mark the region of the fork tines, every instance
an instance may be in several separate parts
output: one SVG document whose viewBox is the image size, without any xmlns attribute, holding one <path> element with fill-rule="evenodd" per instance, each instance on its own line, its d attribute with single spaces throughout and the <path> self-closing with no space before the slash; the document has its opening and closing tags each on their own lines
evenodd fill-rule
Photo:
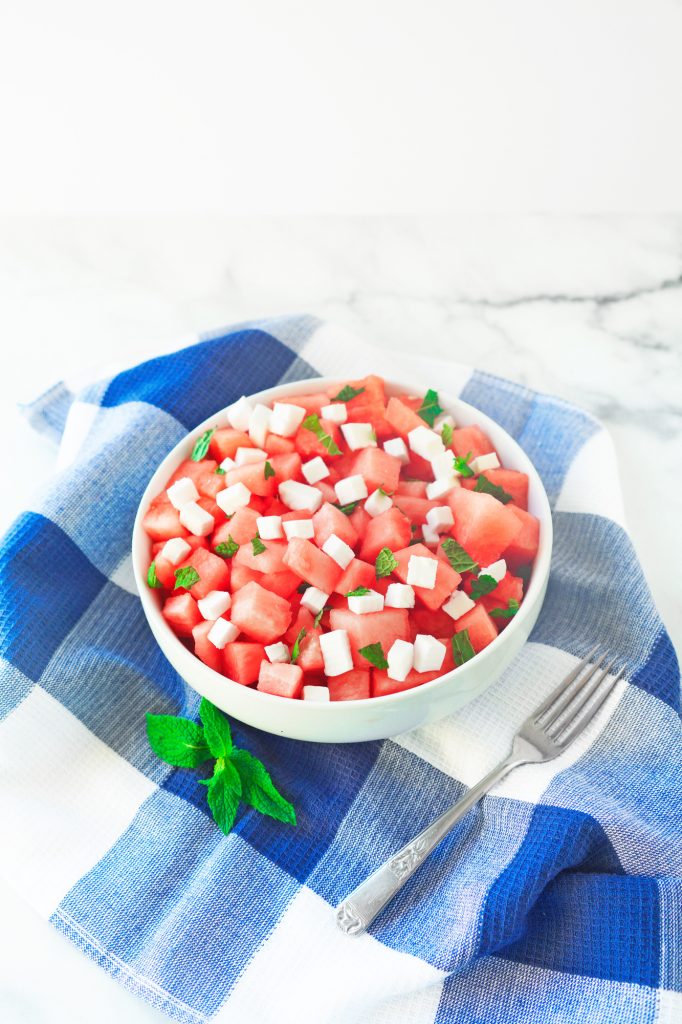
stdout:
<svg viewBox="0 0 682 1024">
<path fill-rule="evenodd" d="M 624 674 L 625 668 L 621 668 L 615 676 L 608 678 L 616 662 L 615 658 L 608 660 L 608 652 L 601 654 L 596 662 L 590 661 L 598 651 L 600 645 L 596 645 L 562 681 L 533 714 L 533 724 L 555 743 L 564 746 L 571 742 L 596 715 Z M 593 702 L 585 713 L 580 715 L 593 698 Z"/>
</svg>

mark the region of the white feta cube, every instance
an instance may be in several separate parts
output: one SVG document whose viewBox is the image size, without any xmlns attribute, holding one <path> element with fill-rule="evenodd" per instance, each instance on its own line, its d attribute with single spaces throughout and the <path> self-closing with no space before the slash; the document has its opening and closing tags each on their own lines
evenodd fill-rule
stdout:
<svg viewBox="0 0 682 1024">
<path fill-rule="evenodd" d="M 461 486 L 458 479 L 453 474 L 451 477 L 438 479 L 426 485 L 426 497 L 430 500 L 437 500 L 442 497 L 454 488 Z"/>
<path fill-rule="evenodd" d="M 270 645 L 266 645 L 264 648 L 266 656 L 271 663 L 288 663 L 290 660 L 290 652 L 288 647 L 285 643 L 280 641 Z"/>
<path fill-rule="evenodd" d="M 415 593 L 413 587 L 407 584 L 399 583 L 390 583 L 385 596 L 385 606 L 388 607 L 412 609 L 415 605 Z"/>
<path fill-rule="evenodd" d="M 364 504 L 365 511 L 372 517 L 376 517 L 389 509 L 393 504 L 393 500 L 391 496 L 386 494 L 379 489 L 377 489 L 368 497 Z"/>
<path fill-rule="evenodd" d="M 348 417 L 346 404 L 342 402 L 335 402 L 320 408 L 320 417 L 334 423 L 341 424 L 346 422 Z"/>
<path fill-rule="evenodd" d="M 456 590 L 446 602 L 442 606 L 443 611 L 456 621 L 469 611 L 475 606 L 475 602 L 462 590 Z"/>
<path fill-rule="evenodd" d="M 368 494 L 367 487 L 364 478 L 359 474 L 340 479 L 335 485 L 335 492 L 339 504 L 344 505 L 367 498 Z"/>
<path fill-rule="evenodd" d="M 407 583 L 412 586 L 416 586 L 428 589 L 433 589 L 435 585 L 438 565 L 438 559 L 423 556 L 411 555 L 408 561 Z"/>
<path fill-rule="evenodd" d="M 257 517 L 256 524 L 259 537 L 263 540 L 274 540 L 284 538 L 283 530 L 282 517 L 278 515 Z"/>
<path fill-rule="evenodd" d="M 426 521 L 430 528 L 437 532 L 445 532 L 454 525 L 454 517 L 451 509 L 448 505 L 443 505 L 428 510 L 426 514 Z"/>
<path fill-rule="evenodd" d="M 347 630 L 333 630 L 322 634 L 319 639 L 323 657 L 325 674 L 330 677 L 337 676 L 353 669 L 353 663 Z"/>
<path fill-rule="evenodd" d="M 225 457 L 220 464 L 220 468 L 226 473 L 235 468 L 236 468 L 236 462 L 230 457 Z"/>
<path fill-rule="evenodd" d="M 315 617 L 324 607 L 329 599 L 330 595 L 310 585 L 304 592 L 301 598 L 301 606 L 306 607 Z"/>
<path fill-rule="evenodd" d="M 292 480 L 285 480 L 279 486 L 278 491 L 280 499 L 289 509 L 297 511 L 304 510 L 314 512 L 319 508 L 323 500 L 323 495 L 317 488 Z"/>
<path fill-rule="evenodd" d="M 475 475 L 479 474 L 487 470 L 499 468 L 500 464 L 497 454 L 493 453 L 484 454 L 473 458 L 469 464 Z"/>
<path fill-rule="evenodd" d="M 172 538 L 165 543 L 158 556 L 168 561 L 174 566 L 179 565 L 189 554 L 192 549 L 190 545 L 182 538 Z"/>
<path fill-rule="evenodd" d="M 228 421 L 234 429 L 244 432 L 248 431 L 253 407 L 251 402 L 243 395 L 238 401 L 229 406 L 226 412 Z"/>
<path fill-rule="evenodd" d="M 488 566 L 480 569 L 480 575 L 487 575 L 492 577 L 499 583 L 505 575 L 507 571 L 507 565 L 505 559 L 499 559 Z"/>
<path fill-rule="evenodd" d="M 408 450 L 404 440 L 400 437 L 396 437 L 385 441 L 383 445 L 385 451 L 389 454 L 399 459 L 403 464 L 407 464 L 410 458 Z"/>
<path fill-rule="evenodd" d="M 440 670 L 446 655 L 446 646 L 431 635 L 417 634 L 414 641 L 414 668 L 419 672 L 430 672 Z"/>
<path fill-rule="evenodd" d="M 173 507 L 179 510 L 191 502 L 196 502 L 199 497 L 199 493 L 192 479 L 185 477 L 178 480 L 168 488 L 166 492 L 169 500 Z"/>
<path fill-rule="evenodd" d="M 312 485 L 329 476 L 330 472 L 322 457 L 318 456 L 302 464 L 301 471 L 308 484 Z"/>
<path fill-rule="evenodd" d="M 438 455 L 443 453 L 445 449 L 441 438 L 425 425 L 414 428 L 408 434 L 408 439 L 410 447 L 414 453 L 429 461 L 433 461 Z"/>
<path fill-rule="evenodd" d="M 348 607 L 351 612 L 359 615 L 382 611 L 384 607 L 384 599 L 383 595 L 371 589 L 368 594 L 364 595 L 348 596 Z"/>
<path fill-rule="evenodd" d="M 305 685 L 303 688 L 303 700 L 310 702 L 330 702 L 330 694 L 327 686 L 317 685 Z"/>
<path fill-rule="evenodd" d="M 179 513 L 179 519 L 181 524 L 195 536 L 206 536 L 213 531 L 215 522 L 214 517 L 201 506 L 195 502 L 191 502 L 183 506 Z"/>
<path fill-rule="evenodd" d="M 354 422 L 341 424 L 341 430 L 348 447 L 353 451 L 370 447 L 377 447 L 377 442 L 375 432 L 371 423 L 362 423 Z"/>
<path fill-rule="evenodd" d="M 431 462 L 432 471 L 435 479 L 449 479 L 457 474 L 454 468 L 454 454 L 450 449 L 435 457 Z"/>
<path fill-rule="evenodd" d="M 353 549 L 336 535 L 332 533 L 325 541 L 322 547 L 322 551 L 334 560 L 341 568 L 345 570 L 353 559 L 354 555 Z"/>
<path fill-rule="evenodd" d="M 266 437 L 270 427 L 271 411 L 269 407 L 261 403 L 254 407 L 250 417 L 248 433 L 255 446 L 259 448 L 263 448 L 265 443 Z"/>
<path fill-rule="evenodd" d="M 454 429 L 455 427 L 455 421 L 451 414 L 443 413 L 435 418 L 434 423 L 434 429 L 438 434 L 442 434 L 442 428 L 446 425 Z"/>
<path fill-rule="evenodd" d="M 251 497 L 251 492 L 241 481 L 225 488 L 217 493 L 215 501 L 218 505 L 227 516 L 231 516 L 240 508 L 248 505 Z"/>
<path fill-rule="evenodd" d="M 227 644 L 233 642 L 239 634 L 239 630 L 237 626 L 231 622 L 223 618 L 218 618 L 214 623 L 207 635 L 207 639 L 218 649 L 222 650 Z"/>
<path fill-rule="evenodd" d="M 306 416 L 306 410 L 298 406 L 285 403 L 274 402 L 269 427 L 270 431 L 274 434 L 284 437 L 290 437 L 295 434 Z"/>
<path fill-rule="evenodd" d="M 390 678 L 396 681 L 404 681 L 412 668 L 414 652 L 413 644 L 397 638 L 394 642 L 387 655 L 388 668 L 387 673 Z"/>
<path fill-rule="evenodd" d="M 205 620 L 217 620 L 231 607 L 231 596 L 229 592 L 216 590 L 210 592 L 203 598 L 197 602 L 200 613 Z"/>
<path fill-rule="evenodd" d="M 440 536 L 437 531 L 433 530 L 427 523 L 422 526 L 422 536 L 423 542 L 426 546 L 433 547 L 437 546 L 440 540 Z"/>
<path fill-rule="evenodd" d="M 265 461 L 268 457 L 268 453 L 259 448 L 251 447 L 238 447 L 235 453 L 235 462 L 236 466 L 241 466 Z"/>
<path fill-rule="evenodd" d="M 312 519 L 301 519 L 297 520 L 289 520 L 283 521 L 283 527 L 287 540 L 297 537 L 308 539 L 314 539 L 314 527 Z"/>
</svg>

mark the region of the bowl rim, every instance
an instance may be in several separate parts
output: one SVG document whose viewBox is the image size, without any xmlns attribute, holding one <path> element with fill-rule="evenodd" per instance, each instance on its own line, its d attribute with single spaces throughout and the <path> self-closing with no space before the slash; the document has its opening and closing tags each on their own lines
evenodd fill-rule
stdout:
<svg viewBox="0 0 682 1024">
<path fill-rule="evenodd" d="M 334 702 L 291 701 L 302 715 L 332 714 L 353 708 L 359 714 L 370 707 L 376 709 L 419 701 L 420 696 L 433 693 L 448 684 L 456 676 L 460 682 L 484 670 L 487 662 L 495 657 L 503 645 L 523 629 L 525 620 L 533 614 L 537 601 L 542 600 L 548 579 L 553 545 L 553 529 L 551 507 L 544 485 L 530 458 L 516 440 L 497 421 L 466 401 L 439 388 L 439 403 L 462 425 L 478 424 L 488 433 L 496 449 L 501 438 L 503 447 L 512 450 L 514 466 L 508 466 L 508 456 L 503 459 L 504 466 L 526 472 L 534 486 L 535 508 L 533 513 L 540 521 L 539 545 L 524 599 L 518 611 L 503 632 L 469 661 L 440 676 L 414 687 L 382 696 Z M 155 639 L 166 657 L 165 643 L 171 645 L 175 661 L 187 664 L 189 672 L 212 682 L 217 678 L 240 688 L 241 699 L 255 702 L 255 708 L 265 700 L 273 709 L 281 704 L 282 698 L 239 683 L 209 667 L 182 643 L 167 623 L 146 580 L 151 542 L 142 527 L 142 519 L 151 501 L 163 488 L 164 483 L 183 459 L 188 458 L 196 441 L 204 432 L 224 419 L 229 403 L 205 419 L 188 433 L 165 455 L 151 476 L 138 504 L 132 532 L 132 566 L 137 590 Z M 269 403 L 286 399 L 288 395 L 316 393 L 347 382 L 348 378 L 336 376 L 319 376 L 280 383 L 246 396 L 250 401 Z M 388 396 L 425 393 L 427 388 L 420 383 L 382 376 Z M 203 693 L 171 659 L 176 670 L 197 693 Z M 142 556 L 145 541 L 147 545 L 147 566 Z"/>
</svg>

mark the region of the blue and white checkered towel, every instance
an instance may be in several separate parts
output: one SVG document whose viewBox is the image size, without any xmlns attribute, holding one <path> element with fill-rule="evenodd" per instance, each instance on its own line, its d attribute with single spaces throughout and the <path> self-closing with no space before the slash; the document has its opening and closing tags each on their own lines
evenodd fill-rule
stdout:
<svg viewBox="0 0 682 1024">
<path fill-rule="evenodd" d="M 0 548 L 0 824 L 0 869 L 9 882 L 87 954 L 123 984 L 178 1021 L 271 1024 L 430 1024 L 434 1022 L 670 1022 L 682 1019 L 682 834 L 678 666 L 623 524 L 615 465 L 608 437 L 598 423 L 574 407 L 482 373 L 424 358 L 388 357 L 311 317 L 253 323 L 131 369 L 75 393 L 59 384 L 27 410 L 34 426 L 62 442 L 58 473 L 39 505 L 19 518 Z M 145 711 L 196 714 L 197 701 L 162 656 L 152 638 L 133 587 L 128 553 L 134 512 L 151 471 L 188 429 L 241 395 L 282 381 L 322 374 L 356 377 L 370 371 L 396 373 L 458 394 L 496 419 L 516 437 L 540 470 L 554 508 L 555 552 L 546 604 L 529 643 L 495 687 L 456 716 L 389 741 L 335 747 L 289 741 L 235 723 L 236 742 L 261 758 L 298 811 L 298 826 L 291 829 L 247 809 L 228 838 L 213 824 L 195 774 L 161 764 L 146 745 Z M 349 938 L 337 931 L 331 908 L 394 850 L 454 801 L 507 751 L 513 729 L 596 640 L 608 646 L 631 666 L 601 718 L 559 760 L 514 771 L 460 824 L 365 936 Z"/>
</svg>

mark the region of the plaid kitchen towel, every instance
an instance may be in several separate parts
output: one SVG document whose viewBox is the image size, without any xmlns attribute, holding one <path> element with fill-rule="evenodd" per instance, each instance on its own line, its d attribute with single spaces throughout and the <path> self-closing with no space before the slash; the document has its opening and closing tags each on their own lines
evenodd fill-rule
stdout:
<svg viewBox="0 0 682 1024">
<path fill-rule="evenodd" d="M 570 405 L 462 366 L 378 351 L 311 317 L 252 323 L 119 373 L 75 392 L 61 383 L 26 410 L 35 428 L 62 440 L 57 473 L 36 506 L 19 517 L 0 547 L 1 668 L 0 687 L 0 869 L 8 881 L 78 946 L 123 984 L 177 1021 L 336 1024 L 463 1022 L 670 1022 L 681 1019 L 682 834 L 678 666 L 624 526 L 614 459 L 608 437 L 596 421 Z M 246 810 L 227 838 L 214 825 L 194 773 L 168 767 L 152 755 L 145 736 L 145 711 L 196 714 L 197 701 L 160 653 L 149 631 L 132 581 L 129 551 L 134 512 L 149 476 L 166 452 L 200 421 L 245 393 L 318 373 L 356 378 L 370 371 L 398 375 L 458 394 L 500 422 L 525 448 L 544 480 L 554 511 L 555 548 L 547 600 L 529 643 L 497 684 L 457 715 L 389 741 L 335 746 L 289 741 L 234 723 L 235 740 L 262 759 L 298 812 L 296 829 Z M 515 726 L 597 640 L 618 654 L 629 667 L 603 714 L 559 760 L 513 772 L 450 835 L 364 937 L 346 937 L 335 926 L 332 907 L 412 835 L 434 818 L 506 753 Z"/>
</svg>

